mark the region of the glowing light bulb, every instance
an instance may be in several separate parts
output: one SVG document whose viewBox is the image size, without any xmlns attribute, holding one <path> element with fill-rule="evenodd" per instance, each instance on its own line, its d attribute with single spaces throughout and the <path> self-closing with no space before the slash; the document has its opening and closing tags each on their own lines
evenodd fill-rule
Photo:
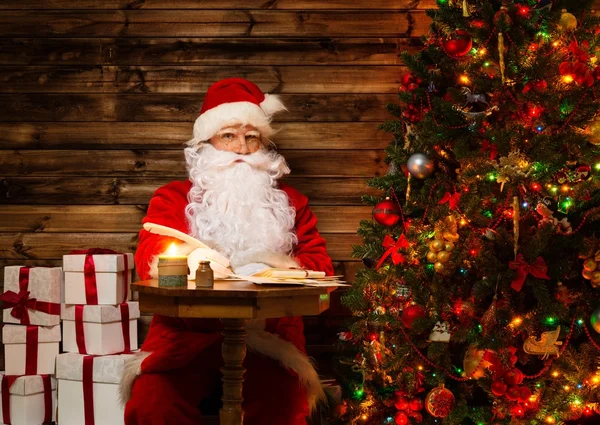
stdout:
<svg viewBox="0 0 600 425">
<path fill-rule="evenodd" d="M 571 390 L 571 387 L 569 385 L 565 385 L 563 388 L 566 392 L 567 390 L 567 392 Z"/>
<path fill-rule="evenodd" d="M 459 223 L 460 223 L 461 226 L 463 226 L 467 225 L 468 221 L 463 217 L 464 218 L 461 218 Z"/>
<path fill-rule="evenodd" d="M 596 376 L 593 376 L 591 380 L 593 384 L 597 384 L 600 383 L 600 377 Z"/>
<path fill-rule="evenodd" d="M 369 417 L 365 414 L 364 413 L 361 417 L 362 420 L 366 421 L 368 418 Z"/>
<path fill-rule="evenodd" d="M 558 41 L 556 41 L 552 43 L 553 47 L 558 47 L 560 44 L 560 42 Z"/>
<path fill-rule="evenodd" d="M 516 317 L 511 321 L 510 325 L 514 327 L 516 327 L 522 324 L 523 320 L 521 317 Z"/>
<path fill-rule="evenodd" d="M 487 49 L 482 47 L 478 50 L 478 54 L 481 56 L 483 56 L 487 53 Z"/>
<path fill-rule="evenodd" d="M 553 371 L 552 373 L 552 377 L 556 378 L 560 376 L 560 373 L 557 371 Z"/>
<path fill-rule="evenodd" d="M 549 416 L 545 418 L 546 423 L 550 424 L 554 424 L 556 421 L 554 417 L 553 416 Z"/>
<path fill-rule="evenodd" d="M 416 368 L 420 371 L 421 371 L 425 368 L 421 365 L 420 365 Z"/>
<path fill-rule="evenodd" d="M 563 76 L 562 80 L 564 83 L 569 84 L 573 82 L 574 80 L 573 76 L 571 75 L 566 75 L 564 76 Z"/>
<path fill-rule="evenodd" d="M 468 75 L 464 74 L 459 77 L 459 82 L 462 84 L 466 85 L 470 83 L 471 81 Z"/>
</svg>

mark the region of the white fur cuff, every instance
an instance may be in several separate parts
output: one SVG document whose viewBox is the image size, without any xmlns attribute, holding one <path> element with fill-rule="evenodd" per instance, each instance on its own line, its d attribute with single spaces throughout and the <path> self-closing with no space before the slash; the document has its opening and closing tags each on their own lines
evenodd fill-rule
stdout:
<svg viewBox="0 0 600 425">
<path fill-rule="evenodd" d="M 133 385 L 136 379 L 141 373 L 141 363 L 153 353 L 149 352 L 140 351 L 131 358 L 125 361 L 123 372 L 119 386 L 119 399 L 123 406 L 124 406 L 131 397 Z"/>
</svg>

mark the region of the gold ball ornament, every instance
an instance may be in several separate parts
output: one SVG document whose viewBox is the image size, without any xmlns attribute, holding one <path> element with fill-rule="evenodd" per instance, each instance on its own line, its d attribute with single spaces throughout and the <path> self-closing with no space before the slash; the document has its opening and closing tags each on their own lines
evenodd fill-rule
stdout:
<svg viewBox="0 0 600 425">
<path fill-rule="evenodd" d="M 445 271 L 445 267 L 444 264 L 438 261 L 434 264 L 434 268 L 437 273 L 442 273 Z"/>
<path fill-rule="evenodd" d="M 427 259 L 430 263 L 434 263 L 438 261 L 437 258 L 437 253 L 433 251 L 429 251 L 427 254 Z"/>
<path fill-rule="evenodd" d="M 598 250 L 595 254 L 594 259 L 596 262 L 600 262 L 600 250 Z"/>
<path fill-rule="evenodd" d="M 558 25 L 560 30 L 563 32 L 571 31 L 577 28 L 577 21 L 576 17 L 572 14 L 568 13 L 566 9 L 562 9 L 562 12 L 560 20 Z"/>
<path fill-rule="evenodd" d="M 590 280 L 592 279 L 593 272 L 585 269 L 582 271 L 582 275 L 585 279 Z"/>
<path fill-rule="evenodd" d="M 455 248 L 455 245 L 451 242 L 446 242 L 445 245 L 444 250 L 448 252 L 452 252 Z"/>
<path fill-rule="evenodd" d="M 450 259 L 450 253 L 446 251 L 441 251 L 437 253 L 437 261 L 441 263 L 447 263 Z"/>
<path fill-rule="evenodd" d="M 590 319 L 590 323 L 593 329 L 598 333 L 600 333 L 600 309 L 597 309 L 591 314 Z"/>
<path fill-rule="evenodd" d="M 600 284 L 600 270 L 595 270 L 597 271 L 592 272 L 591 281 L 593 285 L 596 284 L 596 285 Z"/>
<path fill-rule="evenodd" d="M 598 146 L 600 145 L 600 116 L 596 116 L 591 122 L 588 126 L 587 131 L 589 137 L 588 138 L 589 143 Z"/>
<path fill-rule="evenodd" d="M 597 262 L 592 258 L 589 258 L 585 260 L 583 264 L 584 270 L 591 271 L 593 271 L 592 272 L 596 270 L 598 266 Z"/>
<path fill-rule="evenodd" d="M 436 252 L 436 253 L 440 251 L 444 250 L 445 245 L 443 240 L 437 239 L 430 243 L 430 250 Z"/>
</svg>

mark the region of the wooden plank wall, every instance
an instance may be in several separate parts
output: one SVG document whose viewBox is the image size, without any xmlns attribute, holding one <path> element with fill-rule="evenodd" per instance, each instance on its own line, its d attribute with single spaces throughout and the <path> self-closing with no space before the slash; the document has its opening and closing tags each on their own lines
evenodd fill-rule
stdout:
<svg viewBox="0 0 600 425">
<path fill-rule="evenodd" d="M 186 178 L 181 144 L 190 138 L 193 121 L 198 115 L 208 85 L 225 77 L 241 76 L 256 82 L 263 91 L 280 94 L 289 111 L 275 123 L 283 129 L 275 140 L 294 172 L 288 181 L 309 196 L 338 271 L 351 279 L 360 264 L 350 257 L 352 244 L 361 242 L 355 233 L 359 220 L 369 218 L 371 209 L 360 205 L 360 195 L 369 192 L 364 183 L 368 177 L 386 172 L 383 150 L 391 138 L 376 128 L 386 118 L 385 103 L 394 100 L 403 68 L 397 53 L 418 47 L 417 37 L 427 32 L 429 22 L 424 10 L 435 6 L 435 0 L 92 0 L 3 0 L 0 6 L 0 267 L 14 264 L 55 265 L 68 250 L 99 246 L 124 251 L 135 250 L 140 223 L 153 190 L 175 178 Z M 326 316 L 307 319 L 311 345 L 327 345 L 333 339 L 343 311 L 338 302 Z"/>
</svg>

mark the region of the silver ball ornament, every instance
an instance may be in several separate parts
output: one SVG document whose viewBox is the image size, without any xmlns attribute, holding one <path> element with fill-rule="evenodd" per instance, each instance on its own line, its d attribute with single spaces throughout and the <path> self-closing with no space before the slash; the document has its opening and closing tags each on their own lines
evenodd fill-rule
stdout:
<svg viewBox="0 0 600 425">
<path fill-rule="evenodd" d="M 593 329 L 598 333 L 600 333 L 600 308 L 595 310 L 594 310 L 590 318 L 590 323 Z"/>
<path fill-rule="evenodd" d="M 410 156 L 407 162 L 407 167 L 410 174 L 414 177 L 420 179 L 424 179 L 428 177 L 433 173 L 434 169 L 434 164 L 432 160 L 426 155 L 421 153 L 417 153 Z"/>
</svg>

